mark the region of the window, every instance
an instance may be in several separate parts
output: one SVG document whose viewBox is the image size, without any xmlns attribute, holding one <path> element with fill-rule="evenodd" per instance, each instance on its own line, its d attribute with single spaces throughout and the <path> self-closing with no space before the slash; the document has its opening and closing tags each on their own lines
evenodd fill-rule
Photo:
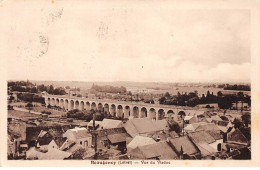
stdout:
<svg viewBox="0 0 260 170">
<path fill-rule="evenodd" d="M 80 141 L 81 146 L 82 145 L 82 141 Z"/>
<path fill-rule="evenodd" d="M 220 151 L 221 151 L 222 147 L 221 149 L 221 144 L 220 142 L 217 146 L 217 150 Z"/>
<path fill-rule="evenodd" d="M 88 144 L 88 141 L 85 141 L 84 143 L 84 147 L 85 145 L 87 148 Z"/>
</svg>

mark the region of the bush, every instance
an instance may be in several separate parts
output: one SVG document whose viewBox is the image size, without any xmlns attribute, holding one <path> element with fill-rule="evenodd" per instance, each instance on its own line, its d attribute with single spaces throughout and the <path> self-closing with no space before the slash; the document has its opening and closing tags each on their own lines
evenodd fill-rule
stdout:
<svg viewBox="0 0 260 170">
<path fill-rule="evenodd" d="M 53 113 L 51 112 L 47 111 L 49 112 L 45 112 L 45 114 L 51 115 Z"/>
<path fill-rule="evenodd" d="M 8 110 L 13 110 L 13 106 L 9 105 L 8 106 Z"/>
</svg>

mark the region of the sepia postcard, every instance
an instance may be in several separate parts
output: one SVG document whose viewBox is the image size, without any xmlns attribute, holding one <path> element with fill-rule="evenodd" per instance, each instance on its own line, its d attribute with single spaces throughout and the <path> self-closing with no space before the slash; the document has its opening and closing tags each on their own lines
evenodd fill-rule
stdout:
<svg viewBox="0 0 260 170">
<path fill-rule="evenodd" d="M 86 0 L 0 0 L 0 112 L 0 166 L 37 166 L 136 167 L 143 166 L 166 167 L 189 166 L 260 166 L 260 14 L 260 0 L 200 0 L 196 1 L 186 0 L 160 0 L 156 1 L 140 0 L 113 0 L 109 1 L 101 0 L 92 1 Z"/>
</svg>

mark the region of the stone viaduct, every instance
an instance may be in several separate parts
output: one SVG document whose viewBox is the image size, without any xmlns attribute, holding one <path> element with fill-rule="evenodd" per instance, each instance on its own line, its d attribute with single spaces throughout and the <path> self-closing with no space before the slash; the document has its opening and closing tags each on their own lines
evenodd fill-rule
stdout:
<svg viewBox="0 0 260 170">
<path fill-rule="evenodd" d="M 129 102 L 113 100 L 107 99 L 108 100 L 82 98 L 78 97 L 74 97 L 49 95 L 45 95 L 45 102 L 47 107 L 49 105 L 54 106 L 58 106 L 68 111 L 73 109 L 84 110 L 88 110 L 95 109 L 93 110 L 103 111 L 114 116 L 126 118 L 130 117 L 135 118 L 142 118 L 147 117 L 154 120 L 160 120 L 165 117 L 170 116 L 177 120 L 177 115 L 183 114 L 187 116 L 187 112 L 197 112 L 193 109 L 194 110 L 187 109 L 187 107 L 161 105 L 159 104 L 150 104 L 139 102 Z"/>
</svg>

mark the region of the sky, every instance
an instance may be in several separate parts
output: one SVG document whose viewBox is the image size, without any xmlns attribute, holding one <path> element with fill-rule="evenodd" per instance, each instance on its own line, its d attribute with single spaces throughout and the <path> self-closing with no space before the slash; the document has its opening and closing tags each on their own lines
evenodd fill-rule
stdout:
<svg viewBox="0 0 260 170">
<path fill-rule="evenodd" d="M 8 80 L 15 80 L 27 79 L 32 80 L 79 81 L 126 81 L 149 82 L 250 82 L 250 10 L 213 10 L 179 9 L 163 8 L 155 4 L 140 7 L 132 5 L 126 6 L 109 5 L 105 6 L 99 5 L 65 4 L 67 3 L 54 4 L 47 2 L 41 5 L 34 4 L 30 5 L 20 2 L 19 6 L 12 4 L 12 11 L 7 7 L 5 25 L 3 29 L 6 40 L 6 48 L 8 52 L 7 62 L 14 66 L 8 68 Z M 11 6 L 7 1 L 6 6 Z"/>
</svg>

